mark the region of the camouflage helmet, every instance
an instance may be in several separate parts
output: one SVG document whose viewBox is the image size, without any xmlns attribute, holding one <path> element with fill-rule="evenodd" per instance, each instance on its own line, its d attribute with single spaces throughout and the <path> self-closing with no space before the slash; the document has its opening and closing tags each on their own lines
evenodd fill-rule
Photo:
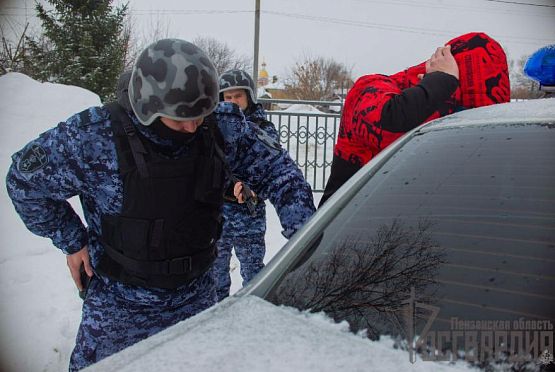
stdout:
<svg viewBox="0 0 555 372">
<path fill-rule="evenodd" d="M 129 88 L 129 97 L 131 106 L 139 121 L 144 125 L 150 125 L 157 117 L 166 117 L 177 121 L 193 120 L 210 114 L 215 108 L 218 102 L 218 79 L 214 65 L 202 50 L 187 41 L 176 39 L 162 39 L 151 44 L 139 55 L 133 67 Z"/>
<path fill-rule="evenodd" d="M 237 69 L 233 69 L 225 72 L 220 75 L 219 83 L 220 89 L 220 100 L 223 100 L 223 92 L 230 90 L 237 89 L 244 89 L 248 91 L 250 97 L 251 103 L 256 103 L 256 93 L 255 95 L 256 88 L 254 82 L 252 78 L 246 71 Z"/>
</svg>

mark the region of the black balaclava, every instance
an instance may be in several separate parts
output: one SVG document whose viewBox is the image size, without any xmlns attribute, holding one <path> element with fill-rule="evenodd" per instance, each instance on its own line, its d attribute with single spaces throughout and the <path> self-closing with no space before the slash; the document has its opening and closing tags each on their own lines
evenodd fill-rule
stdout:
<svg viewBox="0 0 555 372">
<path fill-rule="evenodd" d="M 151 127 L 152 131 L 161 138 L 165 140 L 169 140 L 173 143 L 177 145 L 182 145 L 187 143 L 191 141 L 195 137 L 197 132 L 193 133 L 187 133 L 176 131 L 172 129 L 163 124 L 160 118 L 158 118 L 152 123 Z"/>
</svg>

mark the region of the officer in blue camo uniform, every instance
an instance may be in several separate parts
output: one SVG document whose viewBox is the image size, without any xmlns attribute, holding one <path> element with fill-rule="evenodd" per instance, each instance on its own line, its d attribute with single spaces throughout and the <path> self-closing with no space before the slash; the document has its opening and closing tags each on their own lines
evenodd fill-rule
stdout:
<svg viewBox="0 0 555 372">
<path fill-rule="evenodd" d="M 18 213 L 30 231 L 50 239 L 67 257 L 67 263 L 77 287 L 81 290 L 80 268 L 91 278 L 83 305 L 82 318 L 69 367 L 71 371 L 79 370 L 205 309 L 216 303 L 215 282 L 211 268 L 216 255 L 216 242 L 221 232 L 221 211 L 225 186 L 224 161 L 215 149 L 223 145 L 226 161 L 234 173 L 262 197 L 269 198 L 276 207 L 286 236 L 292 235 L 314 212 L 311 190 L 291 158 L 255 127 L 246 122 L 243 113 L 234 104 L 218 103 L 218 77 L 212 63 L 199 48 L 183 40 L 165 39 L 149 45 L 139 56 L 133 68 L 128 93 L 130 107 L 114 104 L 90 108 L 73 116 L 42 134 L 15 154 L 7 178 L 8 192 Z M 81 199 L 87 228 L 66 200 L 78 194 Z"/>
<path fill-rule="evenodd" d="M 243 286 L 251 280 L 264 266 L 266 221 L 265 206 L 264 200 L 259 197 L 254 212 L 250 212 L 246 204 L 240 204 L 231 192 L 227 192 L 225 199 L 223 211 L 224 221 L 222 235 L 217 244 L 218 248 L 218 256 L 214 265 L 216 276 L 218 302 L 229 296 L 231 283 L 230 272 L 230 261 L 233 247 L 240 264 L 240 272 L 243 279 Z M 256 88 L 253 80 L 249 74 L 243 70 L 233 69 L 220 74 L 220 101 L 231 102 L 236 104 L 246 116 L 247 121 L 256 125 L 265 132 L 272 141 L 279 142 L 279 136 L 274 124 L 266 120 L 265 112 L 261 105 L 256 102 Z"/>
</svg>

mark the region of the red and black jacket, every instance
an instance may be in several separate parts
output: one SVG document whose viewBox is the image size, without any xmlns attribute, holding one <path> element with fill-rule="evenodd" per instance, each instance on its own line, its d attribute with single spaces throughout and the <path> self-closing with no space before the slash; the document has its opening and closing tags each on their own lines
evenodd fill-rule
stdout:
<svg viewBox="0 0 555 372">
<path fill-rule="evenodd" d="M 484 33 L 469 33 L 448 42 L 459 67 L 459 81 L 451 75 L 441 72 L 425 73 L 425 62 L 390 76 L 376 74 L 364 76 L 358 79 L 347 95 L 343 111 L 330 175 L 320 205 L 366 163 L 394 141 L 408 131 L 430 120 L 447 115 L 459 110 L 506 102 L 510 100 L 510 88 L 506 56 L 501 45 Z M 418 79 L 418 74 L 425 74 L 422 80 Z"/>
</svg>

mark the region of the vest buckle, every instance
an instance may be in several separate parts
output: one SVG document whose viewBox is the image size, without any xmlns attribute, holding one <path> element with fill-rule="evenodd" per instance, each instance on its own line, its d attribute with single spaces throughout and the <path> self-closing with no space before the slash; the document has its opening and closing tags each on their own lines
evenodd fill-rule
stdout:
<svg viewBox="0 0 555 372">
<path fill-rule="evenodd" d="M 172 275 L 181 275 L 188 272 L 192 271 L 192 256 L 186 256 L 172 259 L 167 261 L 167 274 Z"/>
</svg>

